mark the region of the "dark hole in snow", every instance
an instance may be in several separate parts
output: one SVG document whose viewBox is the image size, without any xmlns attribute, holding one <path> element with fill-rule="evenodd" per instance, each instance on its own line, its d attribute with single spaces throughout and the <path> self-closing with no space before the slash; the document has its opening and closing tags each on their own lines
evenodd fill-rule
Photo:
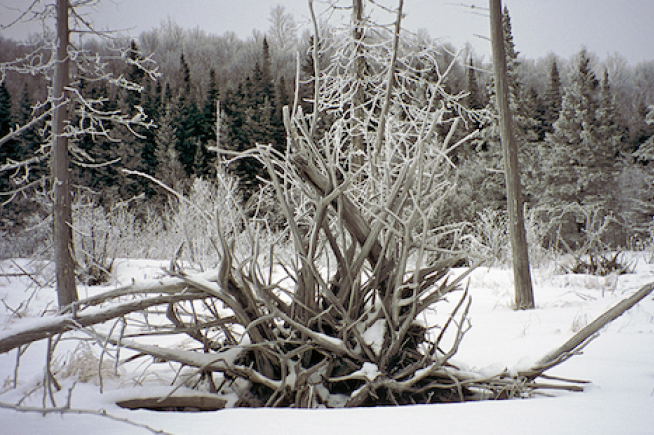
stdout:
<svg viewBox="0 0 654 435">
<path fill-rule="evenodd" d="M 226 404 L 226 400 L 215 397 L 207 396 L 183 396 L 179 397 L 170 397 L 163 399 L 159 397 L 129 399 L 118 401 L 117 405 L 123 408 L 134 410 L 139 409 L 144 409 L 156 411 L 173 412 L 202 412 L 219 410 L 224 408 Z"/>
</svg>

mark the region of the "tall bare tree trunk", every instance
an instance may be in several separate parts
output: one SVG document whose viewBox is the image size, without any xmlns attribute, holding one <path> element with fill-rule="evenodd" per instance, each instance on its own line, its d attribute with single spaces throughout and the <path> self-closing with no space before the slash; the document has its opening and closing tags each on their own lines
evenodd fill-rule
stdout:
<svg viewBox="0 0 654 435">
<path fill-rule="evenodd" d="M 353 147 L 356 151 L 361 153 L 361 155 L 357 155 L 354 160 L 354 170 L 358 170 L 363 164 L 364 159 L 362 154 L 365 152 L 363 143 L 363 132 L 361 126 L 364 115 L 363 106 L 365 97 L 364 94 L 364 84 L 365 62 L 363 43 L 364 34 L 363 17 L 363 0 L 353 0 L 353 36 L 356 46 L 356 57 L 353 65 L 355 77 L 354 83 L 357 88 L 353 96 L 354 112 L 353 110 L 355 128 L 353 132 Z"/>
<path fill-rule="evenodd" d="M 515 293 L 515 309 L 529 309 L 534 308 L 534 300 L 528 254 L 528 249 L 525 232 L 517 146 L 513 132 L 512 116 L 509 104 L 509 94 L 506 61 L 502 23 L 501 0 L 490 0 L 491 39 L 492 43 L 494 76 L 500 123 L 501 140 L 503 149 L 508 205 L 513 264 Z"/>
<path fill-rule="evenodd" d="M 68 56 L 69 36 L 69 27 L 68 18 L 69 4 L 68 0 L 57 0 L 57 45 L 55 73 L 52 94 L 53 103 L 56 107 L 53 117 L 52 130 L 52 157 L 51 166 L 54 195 L 54 239 L 58 302 L 60 307 L 70 304 L 78 299 L 75 277 L 75 266 L 72 230 L 72 206 L 70 184 L 68 141 L 64 134 L 64 123 L 68 115 L 68 105 L 63 103 L 66 98 L 65 88 L 69 85 L 69 60 Z"/>
</svg>

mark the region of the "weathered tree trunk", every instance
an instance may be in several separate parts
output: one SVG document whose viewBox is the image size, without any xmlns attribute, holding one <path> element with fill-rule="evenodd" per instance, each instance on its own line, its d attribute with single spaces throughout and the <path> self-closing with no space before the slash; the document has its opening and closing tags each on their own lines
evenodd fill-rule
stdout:
<svg viewBox="0 0 654 435">
<path fill-rule="evenodd" d="M 364 31 L 363 20 L 363 0 L 353 0 L 353 38 L 356 45 L 356 55 L 354 65 L 354 73 L 355 77 L 354 84 L 357 88 L 353 96 L 353 104 L 354 108 L 353 113 L 354 118 L 353 123 L 355 127 L 352 138 L 354 150 L 359 153 L 355 157 L 353 162 L 355 171 L 363 165 L 364 160 L 363 155 L 364 151 L 363 133 L 361 124 L 364 116 L 363 106 L 365 97 L 364 94 L 364 88 L 365 60 L 363 46 Z"/>
<path fill-rule="evenodd" d="M 512 117 L 509 105 L 509 94 L 506 61 L 502 23 L 501 0 L 490 0 L 491 35 L 493 56 L 493 64 L 498 110 L 500 117 L 500 125 L 501 139 L 504 156 L 504 164 L 508 202 L 508 207 L 514 276 L 515 296 L 515 309 L 529 309 L 534 308 L 534 299 L 531 279 L 527 244 L 525 231 L 517 146 L 513 132 Z"/>
<path fill-rule="evenodd" d="M 62 104 L 66 98 L 65 88 L 69 85 L 69 59 L 68 55 L 69 35 L 68 15 L 69 5 L 68 0 L 57 0 L 57 60 L 51 97 L 55 106 L 52 125 L 52 156 L 51 165 L 54 194 L 54 239 L 58 302 L 60 307 L 70 304 L 78 299 L 75 277 L 75 266 L 72 227 L 72 202 L 71 198 L 68 145 L 67 137 L 63 136 L 64 128 L 64 123 L 68 115 L 68 104 Z"/>
</svg>

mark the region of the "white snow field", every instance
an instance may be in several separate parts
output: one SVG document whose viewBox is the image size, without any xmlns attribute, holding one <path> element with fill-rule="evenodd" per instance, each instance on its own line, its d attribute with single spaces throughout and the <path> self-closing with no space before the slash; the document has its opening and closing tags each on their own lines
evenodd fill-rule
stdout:
<svg viewBox="0 0 654 435">
<path fill-rule="evenodd" d="M 523 399 L 396 407 L 316 410 L 235 408 L 208 412 L 161 412 L 123 409 L 114 404 L 118 399 L 156 394 L 165 395 L 171 390 L 173 366 L 163 363 L 149 365 L 143 357 L 121 367 L 117 378 L 112 367 L 103 367 L 102 388 L 98 376 L 98 346 L 79 345 L 78 340 L 64 340 L 57 347 L 57 377 L 63 389 L 55 394 L 57 407 L 71 407 L 66 413 L 24 412 L 6 406 L 41 407 L 45 404 L 42 384 L 46 342 L 32 344 L 21 357 L 16 371 L 17 350 L 0 355 L 0 379 L 4 382 L 0 396 L 0 434 L 96 435 L 165 433 L 179 435 L 266 435 L 458 434 L 594 434 L 654 435 L 654 293 L 650 295 L 602 330 L 582 353 L 545 373 L 556 376 L 593 381 L 581 392 L 553 391 Z M 470 315 L 472 326 L 454 359 L 457 364 L 472 371 L 483 373 L 524 368 L 564 342 L 580 329 L 616 303 L 654 280 L 654 263 L 650 252 L 629 253 L 634 262 L 635 274 L 603 277 L 559 274 L 553 264 L 532 271 L 537 309 L 517 312 L 512 309 L 512 273 L 510 269 L 480 268 L 471 274 L 469 288 L 473 300 Z M 35 263 L 25 260 L 0 261 L 0 337 L 15 329 L 48 320 L 39 318 L 46 308 L 55 308 L 56 296 L 53 287 L 38 287 L 30 277 L 8 276 L 22 272 L 19 267 L 35 269 Z M 114 286 L 161 276 L 161 262 L 138 260 L 119 260 L 115 265 Z M 438 316 L 447 316 L 458 300 L 452 295 L 450 301 L 437 304 Z M 79 288 L 81 297 L 111 289 L 107 286 L 98 288 Z"/>
</svg>

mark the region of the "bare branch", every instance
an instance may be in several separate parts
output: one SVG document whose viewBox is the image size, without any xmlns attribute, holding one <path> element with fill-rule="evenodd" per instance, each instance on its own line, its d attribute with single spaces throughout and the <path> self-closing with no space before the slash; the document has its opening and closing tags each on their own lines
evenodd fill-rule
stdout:
<svg viewBox="0 0 654 435">
<path fill-rule="evenodd" d="M 178 301 L 200 299 L 206 297 L 206 293 L 182 293 L 173 295 L 167 295 L 132 301 L 114 305 L 88 314 L 82 312 L 43 318 L 37 325 L 22 329 L 15 328 L 15 330 L 4 331 L 0 339 L 0 354 L 32 342 L 44 339 L 55 335 L 100 323 L 154 306 Z"/>
</svg>

